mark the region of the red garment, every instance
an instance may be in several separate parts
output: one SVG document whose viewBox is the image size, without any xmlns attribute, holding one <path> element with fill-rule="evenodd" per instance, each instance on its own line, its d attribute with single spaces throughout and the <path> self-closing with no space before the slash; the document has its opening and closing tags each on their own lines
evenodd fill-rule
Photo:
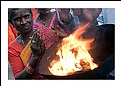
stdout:
<svg viewBox="0 0 121 86">
<path fill-rule="evenodd" d="M 10 26 L 8 26 L 8 46 L 14 39 L 15 41 L 15 37 L 12 31 Z"/>
<path fill-rule="evenodd" d="M 57 24 L 56 20 L 57 22 L 56 17 L 56 13 L 53 13 L 52 19 L 51 17 L 49 24 L 47 25 L 49 26 L 46 26 L 39 24 L 35 22 L 33 28 L 37 28 L 38 29 L 39 27 L 41 37 L 42 37 L 45 44 L 45 47 L 48 48 L 54 43 L 55 43 L 55 40 L 56 42 L 59 38 L 59 36 L 54 33 L 52 29 L 52 26 L 57 25 Z"/>
<path fill-rule="evenodd" d="M 38 16 L 38 13 L 36 8 L 31 8 L 33 15 L 33 20 L 36 20 Z"/>
<path fill-rule="evenodd" d="M 22 53 L 23 48 L 19 43 L 14 40 L 9 46 L 8 49 L 8 59 L 10 63 L 14 76 L 16 77 L 20 71 L 21 72 L 24 68 L 24 66 L 22 61 L 20 57 L 21 51 Z"/>
<path fill-rule="evenodd" d="M 46 48 L 48 49 L 52 44 L 56 42 L 59 38 L 52 30 L 51 28 L 41 27 L 40 28 L 40 34 L 44 42 Z"/>
<path fill-rule="evenodd" d="M 9 23 L 9 27 L 10 27 L 16 39 L 17 35 L 17 31 L 13 26 L 13 25 Z"/>
<path fill-rule="evenodd" d="M 8 59 L 12 69 L 13 73 L 15 77 L 25 68 L 23 63 L 20 57 L 21 51 L 22 53 L 23 48 L 18 42 L 17 43 L 15 39 L 9 46 L 8 49 Z M 40 28 L 40 33 L 44 41 L 46 48 L 49 48 L 57 39 L 58 41 L 58 36 L 55 34 L 54 33 L 51 29 L 44 28 Z M 35 73 L 33 77 L 35 79 L 46 79 L 44 78 L 40 75 L 41 74 Z"/>
<path fill-rule="evenodd" d="M 8 47 L 8 60 L 9 60 L 12 70 L 15 77 L 26 67 L 24 65 L 20 57 L 20 55 L 22 51 L 24 48 L 17 42 L 15 40 L 9 45 L 9 47 Z M 38 71 L 37 71 L 33 74 L 33 79 L 46 79 L 42 76 L 40 74 L 38 74 Z M 38 69 L 37 69 L 38 70 Z"/>
<path fill-rule="evenodd" d="M 8 46 L 14 39 L 15 41 L 15 39 L 17 36 L 17 32 L 15 28 L 14 28 L 12 24 L 8 23 Z"/>
</svg>

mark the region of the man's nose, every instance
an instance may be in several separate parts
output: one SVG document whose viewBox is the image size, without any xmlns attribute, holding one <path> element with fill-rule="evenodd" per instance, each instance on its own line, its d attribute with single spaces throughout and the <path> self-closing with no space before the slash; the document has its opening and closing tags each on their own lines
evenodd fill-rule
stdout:
<svg viewBox="0 0 121 86">
<path fill-rule="evenodd" d="M 20 22 L 21 24 L 22 25 L 23 25 L 27 23 L 26 19 L 22 18 Z"/>
</svg>

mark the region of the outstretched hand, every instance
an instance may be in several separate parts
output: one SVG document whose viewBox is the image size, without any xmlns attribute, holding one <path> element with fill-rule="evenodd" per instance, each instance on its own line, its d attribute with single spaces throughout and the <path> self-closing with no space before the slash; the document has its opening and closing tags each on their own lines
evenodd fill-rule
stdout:
<svg viewBox="0 0 121 86">
<path fill-rule="evenodd" d="M 58 11 L 61 19 L 65 20 L 65 19 L 69 18 L 69 15 L 70 9 L 64 8 L 59 8 Z"/>
<path fill-rule="evenodd" d="M 102 10 L 101 8 L 82 8 L 83 12 L 82 10 L 83 14 L 88 21 L 93 21 L 98 17 Z"/>
<path fill-rule="evenodd" d="M 70 23 L 70 22 L 72 18 L 70 14 L 70 9 L 68 8 L 58 8 L 59 16 L 62 21 L 66 23 Z"/>
<path fill-rule="evenodd" d="M 79 8 L 72 8 L 74 16 L 79 16 L 81 13 L 81 9 Z"/>
<path fill-rule="evenodd" d="M 67 36 L 67 35 L 63 29 L 58 25 L 56 25 L 56 27 L 55 25 L 53 29 L 52 27 L 54 33 L 58 35 L 59 37 L 63 37 Z"/>
<path fill-rule="evenodd" d="M 44 42 L 43 41 L 40 35 L 38 30 L 36 30 L 33 35 L 32 37 L 31 44 L 31 48 L 33 56 L 37 59 L 41 56 L 40 55 L 44 54 L 45 50 Z"/>
</svg>

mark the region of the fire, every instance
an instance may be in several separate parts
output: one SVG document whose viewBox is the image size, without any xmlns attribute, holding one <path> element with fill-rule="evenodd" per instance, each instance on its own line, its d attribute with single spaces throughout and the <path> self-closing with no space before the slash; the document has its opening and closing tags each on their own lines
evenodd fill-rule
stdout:
<svg viewBox="0 0 121 86">
<path fill-rule="evenodd" d="M 48 67 L 50 71 L 53 75 L 63 76 L 70 75 L 76 72 L 77 71 L 81 71 L 92 70 L 98 67 L 98 65 L 94 63 L 93 62 L 93 58 L 91 58 L 90 53 L 89 55 L 88 51 L 90 48 L 89 44 L 95 39 L 89 39 L 84 40 L 81 35 L 85 32 L 89 24 L 88 22 L 85 26 L 84 24 L 83 26 L 78 28 L 74 33 L 67 37 L 63 38 L 62 42 L 58 45 L 58 51 L 56 53 L 57 57 L 55 57 L 55 59 L 51 62 L 49 67 Z"/>
</svg>

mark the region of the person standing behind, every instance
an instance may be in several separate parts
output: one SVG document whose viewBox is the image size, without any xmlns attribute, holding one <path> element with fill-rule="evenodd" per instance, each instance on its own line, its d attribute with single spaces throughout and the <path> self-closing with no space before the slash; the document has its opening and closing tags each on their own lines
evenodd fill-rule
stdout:
<svg viewBox="0 0 121 86">
<path fill-rule="evenodd" d="M 115 24 L 115 8 L 102 8 L 102 12 L 100 14 L 98 18 L 99 22 L 100 25 L 105 24 Z"/>
<path fill-rule="evenodd" d="M 89 22 L 90 22 L 90 26 L 88 27 L 93 27 L 99 24 L 97 22 L 97 17 L 98 17 L 102 10 L 101 8 L 64 8 L 66 9 L 62 8 L 58 8 L 57 10 L 56 8 L 57 14 L 57 18 L 59 22 L 61 27 L 63 28 L 66 33 L 71 33 L 75 31 L 78 27 L 79 26 L 80 26 Z"/>
</svg>

